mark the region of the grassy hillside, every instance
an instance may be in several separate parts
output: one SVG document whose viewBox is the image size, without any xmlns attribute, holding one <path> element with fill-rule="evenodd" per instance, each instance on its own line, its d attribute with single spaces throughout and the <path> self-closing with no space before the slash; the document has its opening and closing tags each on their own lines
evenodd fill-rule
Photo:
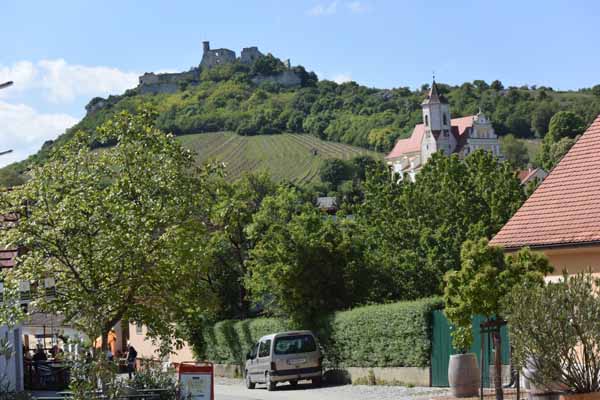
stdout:
<svg viewBox="0 0 600 400">
<path fill-rule="evenodd" d="M 18 184 L 24 179 L 23 174 L 31 164 L 44 162 L 53 148 L 59 147 L 69 140 L 77 130 L 83 130 L 91 135 L 96 128 L 123 110 L 133 112 L 143 106 L 152 106 L 157 112 L 156 124 L 159 129 L 180 136 L 223 131 L 234 132 L 243 136 L 271 135 L 281 132 L 293 132 L 384 153 L 390 151 L 397 139 L 409 136 L 415 124 L 422 121 L 421 103 L 428 92 L 429 84 L 415 90 L 405 87 L 386 89 L 371 88 L 352 82 L 340 84 L 325 80 L 319 81 L 316 75 L 299 66 L 292 69 L 301 79 L 301 85 L 287 88 L 270 80 L 256 85 L 254 78 L 278 73 L 288 68 L 279 60 L 268 56 L 251 66 L 239 63 L 226 64 L 214 68 L 202 69 L 196 81 L 180 81 L 177 90 L 172 93 L 150 94 L 138 87 L 106 99 L 95 98 L 90 101 L 87 114 L 80 122 L 53 141 L 48 141 L 39 152 L 22 161 L 0 169 L 0 187 Z M 439 90 L 447 97 L 453 117 L 472 115 L 481 109 L 490 117 L 498 135 L 512 134 L 519 139 L 542 138 L 547 133 L 550 119 L 559 111 L 572 111 L 586 123 L 591 123 L 600 112 L 600 86 L 572 91 L 556 91 L 549 87 L 526 86 L 518 87 L 506 87 L 499 81 L 488 83 L 479 79 L 456 86 L 438 83 Z M 262 162 L 249 156 L 254 162 L 247 168 L 253 169 Z M 535 141 L 528 144 L 530 153 L 535 153 Z M 249 148 L 251 142 L 258 139 L 247 139 Z"/>
<path fill-rule="evenodd" d="M 188 135 L 180 137 L 182 144 L 198 153 L 198 162 L 216 161 L 225 163 L 228 176 L 233 179 L 238 177 L 245 172 L 257 171 L 266 171 L 276 180 L 288 180 L 300 185 L 319 182 L 319 169 L 324 159 L 338 158 L 346 160 L 361 155 L 369 155 L 377 159 L 381 159 L 383 154 L 339 143 L 321 140 L 313 136 L 305 134 L 285 134 L 250 136 L 242 136 L 227 132 Z"/>
</svg>

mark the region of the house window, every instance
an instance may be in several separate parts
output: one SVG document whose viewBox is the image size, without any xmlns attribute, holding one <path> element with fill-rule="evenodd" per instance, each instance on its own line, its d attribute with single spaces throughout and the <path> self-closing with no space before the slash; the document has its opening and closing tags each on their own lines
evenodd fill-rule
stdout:
<svg viewBox="0 0 600 400">
<path fill-rule="evenodd" d="M 429 126 L 429 120 L 428 115 L 425 115 L 425 125 L 428 126 Z"/>
<path fill-rule="evenodd" d="M 137 335 L 141 335 L 143 334 L 142 325 L 140 324 L 136 324 L 136 333 Z"/>
</svg>

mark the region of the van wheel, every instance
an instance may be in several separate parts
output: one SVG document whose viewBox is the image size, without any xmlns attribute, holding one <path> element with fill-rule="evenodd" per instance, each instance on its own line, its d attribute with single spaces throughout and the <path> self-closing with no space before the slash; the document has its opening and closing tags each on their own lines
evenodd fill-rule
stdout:
<svg viewBox="0 0 600 400">
<path fill-rule="evenodd" d="M 311 379 L 313 387 L 321 387 L 322 385 L 322 377 L 316 377 Z"/>
<path fill-rule="evenodd" d="M 290 383 L 289 384 L 293 387 L 297 386 L 298 382 L 297 380 L 293 380 L 288 382 Z"/>
<path fill-rule="evenodd" d="M 247 372 L 249 371 L 245 371 L 245 380 L 246 388 L 252 390 L 250 389 L 255 389 L 255 385 L 257 385 L 251 381 L 251 378 L 249 373 Z"/>
<path fill-rule="evenodd" d="M 274 391 L 276 386 L 276 382 L 272 382 L 270 374 L 267 372 L 265 376 L 265 381 L 267 388 L 268 391 Z"/>
</svg>

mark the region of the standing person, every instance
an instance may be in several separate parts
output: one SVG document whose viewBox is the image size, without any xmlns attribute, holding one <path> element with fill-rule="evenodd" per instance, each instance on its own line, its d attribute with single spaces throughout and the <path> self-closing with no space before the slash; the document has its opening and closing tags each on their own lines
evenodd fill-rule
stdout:
<svg viewBox="0 0 600 400">
<path fill-rule="evenodd" d="M 130 344 L 128 345 L 127 362 L 127 367 L 128 371 L 129 379 L 132 379 L 133 374 L 135 367 L 137 356 L 137 352 L 134 347 Z"/>
</svg>

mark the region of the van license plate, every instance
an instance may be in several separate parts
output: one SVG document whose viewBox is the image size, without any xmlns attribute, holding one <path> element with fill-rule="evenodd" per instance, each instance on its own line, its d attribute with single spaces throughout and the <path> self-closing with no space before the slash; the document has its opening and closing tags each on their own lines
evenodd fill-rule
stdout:
<svg viewBox="0 0 600 400">
<path fill-rule="evenodd" d="M 306 362 L 306 359 L 302 358 L 298 358 L 300 359 L 292 359 L 288 360 L 288 362 L 290 365 L 294 365 L 301 364 Z"/>
</svg>

